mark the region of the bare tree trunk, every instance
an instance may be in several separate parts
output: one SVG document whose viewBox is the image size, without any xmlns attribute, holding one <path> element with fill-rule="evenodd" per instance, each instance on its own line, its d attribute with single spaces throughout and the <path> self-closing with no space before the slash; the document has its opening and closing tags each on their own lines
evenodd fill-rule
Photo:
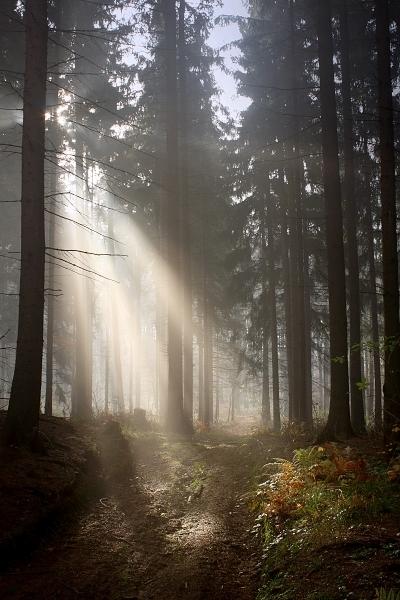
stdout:
<svg viewBox="0 0 400 600">
<path fill-rule="evenodd" d="M 261 238 L 262 282 L 262 296 L 263 308 L 262 331 L 262 412 L 261 416 L 263 425 L 267 427 L 271 425 L 270 384 L 269 377 L 269 354 L 268 350 L 269 340 L 269 311 L 270 311 L 267 280 L 268 272 L 267 239 L 266 241 L 266 208 L 262 205 L 260 218 Z"/>
<path fill-rule="evenodd" d="M 280 187 L 281 207 L 281 212 L 280 216 L 281 222 L 281 232 L 282 238 L 284 289 L 285 323 L 286 345 L 287 366 L 289 415 L 289 421 L 292 422 L 294 417 L 294 397 L 295 389 L 293 373 L 293 358 L 294 354 L 293 335 L 293 294 L 291 268 L 289 257 L 290 246 L 289 242 L 288 233 L 286 198 L 285 189 L 285 185 L 282 171 L 279 171 Z"/>
<path fill-rule="evenodd" d="M 398 263 L 396 196 L 394 136 L 393 119 L 393 96 L 391 72 L 390 25 L 389 0 L 376 0 L 375 7 L 377 38 L 378 64 L 378 94 L 379 132 L 380 142 L 379 147 L 381 170 L 382 250 L 383 260 L 383 294 L 384 316 L 385 351 L 384 415 L 384 430 L 386 436 L 392 436 L 394 426 L 400 422 L 400 340 Z"/>
<path fill-rule="evenodd" d="M 345 270 L 343 235 L 343 221 L 341 201 L 341 188 L 339 170 L 339 157 L 336 109 L 331 8 L 331 0 L 325 0 L 317 6 L 317 25 L 319 56 L 320 90 L 322 137 L 323 169 L 328 265 L 329 318 L 331 374 L 331 396 L 328 420 L 322 438 L 341 438 L 346 439 L 352 435 L 349 406 L 348 360 Z"/>
<path fill-rule="evenodd" d="M 46 377 L 45 400 L 45 416 L 51 416 L 53 412 L 53 402 L 54 358 L 54 281 L 55 267 L 54 262 L 52 259 L 48 266 L 47 277 L 48 285 L 47 308 L 47 323 L 46 346 Z M 55 248 L 55 218 L 54 214 L 49 214 L 48 237 L 48 245 Z M 52 180 L 55 184 L 57 180 L 57 172 Z M 54 193 L 57 188 L 53 185 Z"/>
<path fill-rule="evenodd" d="M 273 411 L 273 428 L 275 432 L 279 432 L 281 427 L 280 406 L 279 364 L 278 345 L 277 311 L 276 302 L 276 281 L 274 228 L 272 227 L 273 217 L 269 217 L 268 232 L 269 278 L 269 296 L 271 327 L 271 344 L 272 366 L 272 381 L 273 395 L 272 399 Z"/>
<path fill-rule="evenodd" d="M 47 43 L 48 33 L 46 0 L 26 0 L 24 17 L 26 48 L 23 109 L 24 113 L 22 148 L 21 240 L 21 261 L 18 329 L 15 367 L 7 416 L 5 434 L 8 442 L 21 443 L 29 441 L 38 425 L 40 410 L 42 370 L 44 306 L 45 252 L 44 201 L 45 118 L 47 63 Z"/>
<path fill-rule="evenodd" d="M 104 384 L 104 411 L 107 416 L 109 413 L 109 367 L 110 363 L 109 356 L 109 328 L 106 323 L 106 335 L 105 344 L 104 367 L 104 377 L 105 375 Z"/>
<path fill-rule="evenodd" d="M 201 324 L 200 322 L 201 332 L 198 337 L 198 353 L 199 357 L 198 368 L 199 369 L 198 376 L 198 419 L 201 424 L 204 420 L 204 335 L 203 320 L 201 317 Z"/>
<path fill-rule="evenodd" d="M 370 310 L 371 326 L 373 347 L 374 381 L 374 423 L 375 427 L 379 432 L 382 428 L 382 391 L 381 368 L 379 322 L 378 316 L 379 312 L 378 307 L 376 267 L 375 262 L 374 233 L 372 210 L 372 201 L 370 183 L 372 174 L 370 166 L 368 161 L 365 173 L 365 183 L 364 187 L 365 203 L 365 223 L 366 227 L 367 259 L 369 276 Z M 364 150 L 364 155 L 368 158 L 368 144 L 365 139 Z"/>
<path fill-rule="evenodd" d="M 92 415 L 92 302 L 91 283 L 89 279 L 78 276 L 75 286 L 74 305 L 75 329 L 75 365 L 71 405 L 71 416 L 75 419 L 89 419 Z M 76 155 L 76 174 L 78 193 L 83 202 L 82 213 L 87 214 L 88 190 L 88 169 L 87 162 L 84 157 L 85 151 L 83 144 L 77 144 Z"/>
<path fill-rule="evenodd" d="M 188 143 L 188 114 L 186 77 L 187 69 L 185 27 L 185 16 L 186 0 L 180 0 L 179 9 L 179 35 L 178 40 L 179 62 L 179 84 L 180 148 L 180 166 L 182 229 L 182 259 L 183 281 L 183 376 L 184 411 L 185 417 L 190 425 L 193 421 L 193 321 L 192 292 L 192 266 L 191 233 L 187 160 L 189 150 Z"/>
<path fill-rule="evenodd" d="M 141 352 L 141 280 L 142 278 L 140 270 L 140 262 L 138 256 L 139 249 L 136 249 L 136 259 L 134 283 L 134 293 L 135 297 L 134 308 L 135 313 L 134 316 L 134 342 L 135 354 L 133 364 L 131 362 L 131 369 L 133 366 L 134 378 L 135 408 L 141 408 L 141 362 L 140 358 Z"/>
<path fill-rule="evenodd" d="M 353 143 L 354 134 L 353 127 L 351 84 L 350 49 L 347 0 L 340 0 L 340 37 L 342 81 L 341 87 L 343 107 L 344 169 L 344 187 L 347 242 L 347 250 L 349 297 L 350 345 L 350 380 L 351 420 L 354 431 L 359 434 L 365 433 L 365 415 L 363 394 L 362 389 L 359 385 L 362 379 L 361 358 L 361 313 L 359 275 L 359 263 L 357 233 L 358 225 L 358 213 L 356 203 L 354 152 Z"/>
<path fill-rule="evenodd" d="M 300 136 L 298 100 L 297 88 L 299 87 L 297 72 L 298 68 L 297 61 L 298 52 L 296 46 L 296 30 L 293 0 L 289 0 L 289 20 L 291 49 L 290 54 L 290 84 L 292 88 L 292 94 L 291 103 L 293 116 L 292 121 L 292 132 L 293 140 L 290 144 L 290 151 L 292 162 L 289 177 L 291 183 L 293 207 L 290 216 L 290 228 L 292 241 L 291 248 L 291 260 L 293 261 L 294 287 L 293 291 L 296 315 L 294 322 L 295 344 L 294 361 L 294 383 L 296 391 L 293 417 L 295 421 L 309 425 L 309 412 L 307 408 L 306 385 L 306 351 L 304 273 L 304 252 L 303 229 L 302 166 L 300 160 Z"/>
<path fill-rule="evenodd" d="M 168 264 L 171 274 L 168 283 L 168 400 L 166 419 L 167 428 L 171 431 L 181 432 L 185 429 L 183 407 L 183 376 L 182 353 L 182 324 L 176 304 L 172 299 L 177 295 L 179 303 L 182 297 L 181 282 L 181 226 L 178 181 L 178 100 L 177 77 L 177 59 L 176 4 L 175 0 L 162 0 L 165 23 L 166 90 L 166 175 L 165 179 L 168 208 L 166 217 L 167 233 L 167 250 Z"/>
<path fill-rule="evenodd" d="M 204 329 L 204 416 L 203 421 L 205 426 L 208 427 L 211 425 L 213 417 L 213 332 L 211 310 L 208 298 L 206 298 L 205 308 Z"/>
</svg>

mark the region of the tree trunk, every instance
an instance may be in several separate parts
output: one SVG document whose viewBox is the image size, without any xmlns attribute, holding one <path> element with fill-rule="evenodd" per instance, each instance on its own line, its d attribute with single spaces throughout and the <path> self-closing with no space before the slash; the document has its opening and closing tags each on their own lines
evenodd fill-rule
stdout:
<svg viewBox="0 0 400 600">
<path fill-rule="evenodd" d="M 385 371 L 384 394 L 384 430 L 386 436 L 392 436 L 394 426 L 400 422 L 400 332 L 399 309 L 399 284 L 398 271 L 396 194 L 393 114 L 393 95 L 391 73 L 390 27 L 389 0 L 376 0 L 375 6 L 377 39 L 378 63 L 378 102 L 379 124 L 379 148 L 381 171 L 381 202 L 383 278 L 384 329 L 385 341 Z"/>
<path fill-rule="evenodd" d="M 261 416 L 263 426 L 268 427 L 271 425 L 270 387 L 269 372 L 269 354 L 268 350 L 269 340 L 269 313 L 270 309 L 269 302 L 267 282 L 268 272 L 268 260 L 267 251 L 265 206 L 262 206 L 260 218 L 261 238 L 262 282 L 262 300 L 263 304 L 262 335 L 262 412 Z"/>
<path fill-rule="evenodd" d="M 205 307 L 204 330 L 204 414 L 203 423 L 207 428 L 212 424 L 213 414 L 213 332 L 211 310 L 208 298 L 206 298 Z"/>
<path fill-rule="evenodd" d="M 182 331 L 182 324 L 175 296 L 181 302 L 182 295 L 181 284 L 181 227 L 178 176 L 178 100 L 177 77 L 177 58 L 176 5 L 175 0 L 162 0 L 165 23 L 166 98 L 166 170 L 165 183 L 168 208 L 166 216 L 167 236 L 167 252 L 168 266 L 171 274 L 167 283 L 168 289 L 168 314 L 167 318 L 168 338 L 168 399 L 166 419 L 167 430 L 181 432 L 185 429 L 183 407 Z"/>
<path fill-rule="evenodd" d="M 354 431 L 359 434 L 364 434 L 366 430 L 365 423 L 365 415 L 363 393 L 359 385 L 362 380 L 361 357 L 361 313 L 359 275 L 359 263 L 357 233 L 358 227 L 358 213 L 356 203 L 354 152 L 353 143 L 354 134 L 353 126 L 351 85 L 350 48 L 347 0 L 341 0 L 340 7 L 340 39 L 342 82 L 341 88 L 343 107 L 343 135 L 344 157 L 344 192 L 347 240 L 347 252 L 349 299 L 350 342 L 350 382 L 351 420 Z"/>
<path fill-rule="evenodd" d="M 293 294 L 291 268 L 289 258 L 290 245 L 288 235 L 287 212 L 287 204 L 284 179 L 282 170 L 279 174 L 280 185 L 281 211 L 280 215 L 281 223 L 282 246 L 283 256 L 282 260 L 283 266 L 284 288 L 285 326 L 287 366 L 289 415 L 289 421 L 292 422 L 294 415 L 294 398 L 295 390 L 293 372 L 293 357 L 294 353 L 293 338 Z"/>
<path fill-rule="evenodd" d="M 187 158 L 189 149 L 188 144 L 188 115 L 186 78 L 187 68 L 185 31 L 185 16 L 186 0 L 180 0 L 179 9 L 179 31 L 178 44 L 179 66 L 179 96 L 180 138 L 180 184 L 182 227 L 182 260 L 183 284 L 183 396 L 185 417 L 190 425 L 193 421 L 193 318 L 192 295 L 192 267 L 191 234 L 188 179 Z"/>
<path fill-rule="evenodd" d="M 54 260 L 51 260 L 48 266 L 47 277 L 47 285 L 48 289 L 47 298 L 47 322 L 46 345 L 46 377 L 45 400 L 45 416 L 52 416 L 53 410 L 53 396 L 54 352 L 54 279 L 55 269 Z M 55 218 L 54 214 L 49 214 L 48 237 L 48 245 L 55 248 Z M 57 172 L 53 178 L 53 193 L 56 193 Z M 54 209 L 54 200 L 51 205 Z"/>
<path fill-rule="evenodd" d="M 75 419 L 90 419 L 92 414 L 92 298 L 91 281 L 82 275 L 77 275 L 75 283 L 74 306 L 75 328 L 75 365 L 71 405 L 71 416 Z M 83 144 L 78 143 L 76 147 L 76 168 L 77 194 L 82 204 L 82 214 L 87 215 L 88 189 L 88 165 L 84 157 L 85 151 Z M 80 248 L 80 237 L 77 235 L 77 247 Z"/>
<path fill-rule="evenodd" d="M 323 168 L 328 269 L 329 317 L 331 376 L 331 396 L 328 420 L 322 438 L 341 438 L 346 439 L 352 435 L 349 406 L 349 397 L 346 298 L 344 250 L 343 237 L 343 221 L 341 201 L 341 188 L 339 170 L 337 125 L 334 72 L 331 6 L 331 0 L 325 0 L 317 6 L 317 24 L 319 59 L 322 138 Z"/>
<path fill-rule="evenodd" d="M 372 212 L 372 201 L 370 183 L 372 175 L 370 165 L 368 160 L 365 175 L 365 183 L 364 187 L 365 201 L 365 216 L 368 270 L 369 274 L 370 313 L 373 350 L 373 361 L 374 367 L 373 371 L 374 377 L 374 423 L 375 427 L 379 432 L 382 428 L 382 392 L 381 369 L 380 340 L 379 330 L 378 307 L 378 300 L 376 283 L 377 279 L 376 274 L 373 221 Z M 368 144 L 365 140 L 364 149 L 364 155 L 368 157 Z"/>
<path fill-rule="evenodd" d="M 198 367 L 199 370 L 198 375 L 198 419 L 201 424 L 204 420 L 204 337 L 203 320 L 201 317 L 201 321 L 199 325 L 202 329 L 201 333 L 198 337 L 198 354 L 199 358 Z"/>
<path fill-rule="evenodd" d="M 5 431 L 7 441 L 13 443 L 23 443 L 29 441 L 38 425 L 40 410 L 42 369 L 44 306 L 45 250 L 44 195 L 45 121 L 47 62 L 47 41 L 48 33 L 46 0 L 26 0 L 24 17 L 26 49 L 23 109 L 24 113 L 22 149 L 21 238 L 21 257 L 20 290 L 16 359 Z"/>
<path fill-rule="evenodd" d="M 292 239 L 291 248 L 291 259 L 293 263 L 294 283 L 294 288 L 293 292 L 295 308 L 294 331 L 294 344 L 295 348 L 294 357 L 294 383 L 296 391 L 293 417 L 294 421 L 311 425 L 309 418 L 310 412 L 307 408 L 306 385 L 306 343 L 305 320 L 304 269 L 303 213 L 302 174 L 302 165 L 300 159 L 300 136 L 298 100 L 297 88 L 299 87 L 297 58 L 298 54 L 296 46 L 296 31 L 293 0 L 289 0 L 290 56 L 290 85 L 292 89 L 291 108 L 293 114 L 292 121 L 292 136 L 293 140 L 290 145 L 290 153 L 292 161 L 289 171 L 289 176 L 292 192 L 291 196 L 293 207 L 290 212 L 290 235 Z"/>
<path fill-rule="evenodd" d="M 276 282 L 274 229 L 272 225 L 273 218 L 269 216 L 268 232 L 269 278 L 269 286 L 270 284 L 269 296 L 271 327 L 271 344 L 272 366 L 272 381 L 273 395 L 272 399 L 273 413 L 273 428 L 275 432 L 279 432 L 281 427 L 280 408 L 280 403 L 279 366 L 278 343 L 277 315 L 276 298 Z"/>
</svg>

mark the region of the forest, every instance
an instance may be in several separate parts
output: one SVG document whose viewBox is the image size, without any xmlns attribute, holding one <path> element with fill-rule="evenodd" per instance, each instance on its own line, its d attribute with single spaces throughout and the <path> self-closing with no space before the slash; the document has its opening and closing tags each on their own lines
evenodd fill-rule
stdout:
<svg viewBox="0 0 400 600">
<path fill-rule="evenodd" d="M 400 1 L 394 0 L 0 0 L 0 458 L 0 599 L 183 600 L 400 600 L 400 333 L 398 216 L 400 206 Z"/>
</svg>

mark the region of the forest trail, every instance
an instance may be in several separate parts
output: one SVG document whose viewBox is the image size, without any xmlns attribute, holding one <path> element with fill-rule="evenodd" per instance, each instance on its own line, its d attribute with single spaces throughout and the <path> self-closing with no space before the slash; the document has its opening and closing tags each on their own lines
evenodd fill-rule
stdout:
<svg viewBox="0 0 400 600">
<path fill-rule="evenodd" d="M 160 434 L 149 433 L 130 438 L 129 447 L 133 460 L 133 471 L 124 476 L 126 457 L 116 454 L 106 469 L 111 475 L 101 496 L 50 535 L 24 563 L 11 565 L 0 577 L 0 595 L 1 599 L 73 599 L 148 600 L 158 598 L 164 600 L 210 600 L 214 598 L 230 600 L 253 600 L 257 595 L 259 550 L 255 537 L 250 532 L 255 516 L 250 513 L 245 495 L 251 488 L 256 467 L 256 456 L 266 455 L 255 451 L 255 439 L 229 432 L 197 436 L 191 441 L 178 438 L 169 439 Z M 113 476 L 113 469 L 122 473 L 118 481 Z"/>
</svg>

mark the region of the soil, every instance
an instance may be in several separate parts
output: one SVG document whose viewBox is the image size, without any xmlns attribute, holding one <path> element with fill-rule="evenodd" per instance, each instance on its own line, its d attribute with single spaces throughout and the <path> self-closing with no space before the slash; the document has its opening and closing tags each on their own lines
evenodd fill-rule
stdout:
<svg viewBox="0 0 400 600">
<path fill-rule="evenodd" d="M 212 600 L 255 600 L 260 576 L 259 563 L 261 552 L 258 541 L 251 532 L 255 516 L 249 510 L 248 493 L 254 486 L 254 476 L 265 457 L 265 449 L 259 441 L 243 435 L 243 431 L 197 435 L 190 439 L 176 437 L 172 438 L 153 432 L 121 436 L 116 425 L 108 425 L 97 435 L 96 444 L 100 449 L 102 482 L 102 489 L 91 501 L 63 519 L 61 525 L 46 534 L 35 550 L 6 566 L 0 576 L 0 598 L 5 599 L 112 599 Z"/>
<path fill-rule="evenodd" d="M 43 420 L 41 427 L 45 442 L 40 455 L 13 448 L 2 451 L 0 470 L 0 506 L 2 521 L 0 532 L 0 599 L 5 600 L 95 599 L 100 600 L 253 600 L 257 598 L 283 600 L 368 600 L 376 597 L 375 590 L 381 587 L 396 589 L 400 587 L 400 537 L 398 516 L 388 514 L 378 521 L 349 529 L 344 537 L 308 549 L 288 561 L 284 555 L 280 565 L 272 571 L 266 568 L 260 541 L 252 531 L 256 516 L 249 507 L 263 465 L 274 457 L 291 457 L 294 446 L 307 446 L 308 440 L 295 441 L 272 435 L 250 435 L 251 425 L 196 434 L 192 438 L 169 437 L 154 431 L 135 432 L 125 424 L 111 422 L 75 429 L 63 420 Z M 382 448 L 369 440 L 353 440 L 362 454 L 380 455 Z"/>
</svg>

